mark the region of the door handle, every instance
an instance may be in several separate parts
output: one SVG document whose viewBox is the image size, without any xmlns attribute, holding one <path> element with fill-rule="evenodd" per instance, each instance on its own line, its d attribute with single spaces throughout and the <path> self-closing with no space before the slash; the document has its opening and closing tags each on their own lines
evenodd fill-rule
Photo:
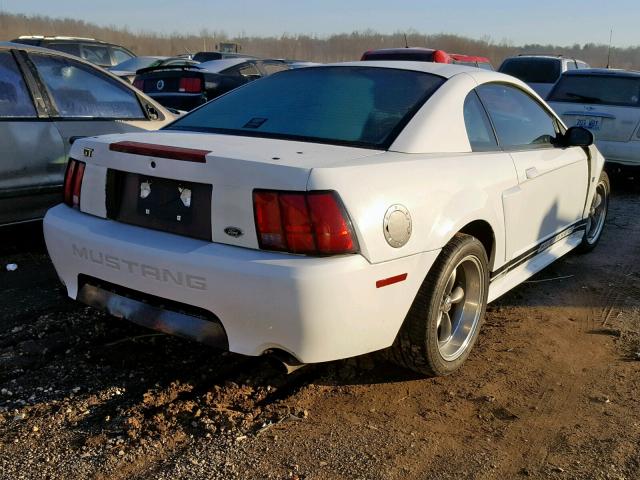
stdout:
<svg viewBox="0 0 640 480">
<path fill-rule="evenodd" d="M 536 178 L 539 174 L 539 173 L 536 167 L 533 167 L 526 169 L 525 173 L 527 178 L 528 179 L 532 179 Z"/>
</svg>

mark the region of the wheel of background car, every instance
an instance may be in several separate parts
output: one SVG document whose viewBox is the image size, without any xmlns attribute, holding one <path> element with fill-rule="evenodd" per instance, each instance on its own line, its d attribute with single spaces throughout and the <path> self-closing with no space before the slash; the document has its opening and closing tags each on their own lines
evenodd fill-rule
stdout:
<svg viewBox="0 0 640 480">
<path fill-rule="evenodd" d="M 30 57 L 55 104 L 60 117 L 75 118 L 138 119 L 147 119 L 134 91 L 114 81 L 104 74 L 97 68 L 64 57 L 35 53 L 31 53 Z"/>
<path fill-rule="evenodd" d="M 587 219 L 585 233 L 581 244 L 578 251 L 585 253 L 594 249 L 600 240 L 604 227 L 608 211 L 610 196 L 610 182 L 607 173 L 603 171 L 597 184 L 595 193 L 590 206 Z"/>
<path fill-rule="evenodd" d="M 391 360 L 403 367 L 430 376 L 438 376 L 447 375 L 457 370 L 467 358 L 477 338 L 486 307 L 489 283 L 488 260 L 483 244 L 474 237 L 458 233 L 443 250 L 424 281 L 411 307 L 399 334 L 390 350 Z"/>
</svg>

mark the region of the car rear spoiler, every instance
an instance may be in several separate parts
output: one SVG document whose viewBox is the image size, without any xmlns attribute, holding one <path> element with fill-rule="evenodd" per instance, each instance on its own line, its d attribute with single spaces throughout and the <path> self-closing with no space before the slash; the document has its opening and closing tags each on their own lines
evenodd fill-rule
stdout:
<svg viewBox="0 0 640 480">
<path fill-rule="evenodd" d="M 160 66 L 155 66 L 143 68 L 136 71 L 136 75 L 144 74 L 146 73 L 164 70 L 192 70 L 190 69 L 202 70 L 202 68 L 195 65 L 158 65 Z"/>
</svg>

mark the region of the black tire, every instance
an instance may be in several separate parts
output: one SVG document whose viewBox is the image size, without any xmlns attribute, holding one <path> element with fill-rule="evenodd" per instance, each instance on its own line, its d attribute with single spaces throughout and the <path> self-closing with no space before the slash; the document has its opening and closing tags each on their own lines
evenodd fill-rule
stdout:
<svg viewBox="0 0 640 480">
<path fill-rule="evenodd" d="M 389 350 L 389 357 L 391 361 L 401 366 L 427 376 L 442 376 L 452 374 L 464 363 L 476 341 L 486 309 L 489 281 L 488 261 L 486 252 L 481 242 L 474 237 L 464 234 L 456 234 L 454 238 L 445 246 L 422 284 L 393 345 Z M 478 266 L 478 277 L 479 290 L 474 293 L 479 305 L 475 311 L 478 316 L 471 333 L 467 336 L 460 354 L 451 360 L 444 357 L 439 346 L 439 323 L 442 313 L 443 301 L 448 284 L 453 277 L 453 285 L 457 279 L 451 274 L 467 262 L 472 262 L 474 266 Z M 459 308 L 466 308 L 466 293 Z"/>
<path fill-rule="evenodd" d="M 587 253 L 593 250 L 599 242 L 603 232 L 609 207 L 611 187 L 608 174 L 603 170 L 599 179 L 594 196 L 590 205 L 590 212 L 587 218 L 587 223 L 584 235 L 581 243 L 576 250 L 581 253 Z M 599 194 L 603 211 L 599 212 L 596 219 L 592 213 Z M 592 223 L 597 222 L 595 226 Z"/>
</svg>

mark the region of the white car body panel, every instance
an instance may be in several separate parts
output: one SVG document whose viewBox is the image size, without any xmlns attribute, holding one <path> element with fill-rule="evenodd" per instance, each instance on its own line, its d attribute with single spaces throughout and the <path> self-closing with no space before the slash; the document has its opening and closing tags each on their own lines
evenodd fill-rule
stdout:
<svg viewBox="0 0 640 480">
<path fill-rule="evenodd" d="M 71 298 L 77 298 L 78 272 L 120 285 L 132 285 L 138 291 L 210 310 L 214 304 L 216 315 L 225 326 L 231 351 L 249 355 L 259 355 L 271 347 L 285 350 L 304 363 L 318 362 L 334 358 L 342 358 L 385 348 L 395 336 L 413 300 L 407 291 L 417 291 L 426 271 L 438 255 L 438 251 L 426 252 L 373 266 L 358 254 L 329 258 L 313 258 L 240 248 L 186 238 L 91 217 L 61 205 L 49 211 L 44 229 L 50 254 Z M 192 285 L 176 285 L 169 277 L 157 278 L 157 269 L 182 272 L 193 280 Z M 376 288 L 376 279 L 391 277 L 404 272 L 408 273 L 407 282 L 383 288 Z"/>
<path fill-rule="evenodd" d="M 412 62 L 360 62 L 345 65 L 367 65 L 428 71 L 450 79 L 430 98 L 386 151 L 294 141 L 171 131 L 107 136 L 77 141 L 70 156 L 87 162 L 79 212 L 63 205 L 51 209 L 44 221 L 47 248 L 71 299 L 78 295 L 78 275 L 87 275 L 144 293 L 212 311 L 226 329 L 230 351 L 256 356 L 272 348 L 284 350 L 303 363 L 345 358 L 391 346 L 422 283 L 441 250 L 455 234 L 473 222 L 490 226 L 494 239 L 489 266 L 494 278 L 488 293 L 492 301 L 580 243 L 582 231 L 577 228 L 604 164 L 595 146 L 589 149 L 589 158 L 581 148 L 527 150 L 523 152 L 472 152 L 462 116 L 464 96 L 479 84 L 496 81 L 513 84 L 540 100 L 524 83 L 499 73 L 458 66 Z M 359 254 L 319 258 L 258 250 L 251 191 L 256 188 L 287 190 L 333 190 L 338 193 L 351 219 L 360 248 Z M 212 243 L 106 220 L 105 187 L 107 168 L 212 185 Z M 193 163 L 109 151 L 110 143 L 128 141 L 207 150 L 206 163 Z M 382 223 L 386 210 L 396 203 L 408 208 L 413 222 L 411 239 L 402 248 L 393 248 L 385 240 Z M 177 270 L 196 279 L 196 288 L 174 284 L 160 272 Z M 380 289 L 375 282 L 406 273 L 405 280 Z M 223 231 L 229 224 L 243 230 L 246 234 L 234 239 Z M 93 150 L 91 158 L 82 157 L 86 148 Z"/>
</svg>

